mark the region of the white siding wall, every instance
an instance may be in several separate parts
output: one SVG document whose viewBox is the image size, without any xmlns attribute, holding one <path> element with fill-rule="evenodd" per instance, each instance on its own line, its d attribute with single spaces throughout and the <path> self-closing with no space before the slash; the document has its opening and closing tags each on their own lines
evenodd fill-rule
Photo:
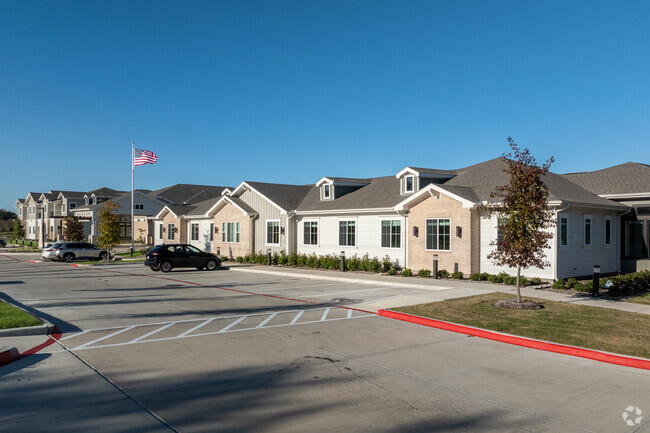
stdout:
<svg viewBox="0 0 650 433">
<path fill-rule="evenodd" d="M 253 232 L 254 242 L 252 247 L 252 251 L 257 253 L 261 252 L 266 253 L 267 249 L 271 249 L 274 252 L 279 252 L 283 250 L 290 254 L 290 245 L 287 249 L 287 236 L 289 236 L 290 231 L 287 226 L 287 219 L 286 215 L 282 215 L 280 210 L 258 194 L 247 190 L 239 198 L 258 212 L 259 216 L 255 219 Z M 285 234 L 280 234 L 280 241 L 279 245 L 267 245 L 267 220 L 280 220 L 280 227 L 285 228 Z"/>
<path fill-rule="evenodd" d="M 573 276 L 587 276 L 592 274 L 594 265 L 600 265 L 601 273 L 618 272 L 618 252 L 620 248 L 620 237 L 618 215 L 614 212 L 607 212 L 582 209 L 574 209 L 570 208 L 560 214 L 569 218 L 568 235 L 568 246 L 559 248 L 559 239 L 554 240 L 558 250 L 557 278 L 565 278 Z M 591 246 L 584 246 L 585 230 L 584 219 L 586 214 L 591 215 Z M 605 216 L 611 217 L 611 245 L 605 246 Z"/>
<path fill-rule="evenodd" d="M 210 225 L 213 220 L 211 219 L 202 219 L 198 220 L 189 220 L 187 224 L 188 243 L 204 251 L 211 252 L 212 247 L 212 243 L 210 240 Z M 199 224 L 199 240 L 192 240 L 192 224 Z"/>
<path fill-rule="evenodd" d="M 401 266 L 405 266 L 406 236 L 406 222 L 404 217 L 396 214 L 387 214 L 385 215 L 361 215 L 341 216 L 321 216 L 317 217 L 303 216 L 296 216 L 297 228 L 297 251 L 301 254 L 309 254 L 324 255 L 331 254 L 340 255 L 341 251 L 345 251 L 346 258 L 356 255 L 361 257 L 368 253 L 369 258 L 376 257 L 382 259 L 388 255 L 391 261 Z M 381 248 L 381 220 L 401 220 L 401 248 Z M 356 220 L 356 246 L 339 246 L 339 222 L 343 220 Z M 304 225 L 304 221 L 318 221 L 318 245 L 304 245 Z"/>
<path fill-rule="evenodd" d="M 497 240 L 497 217 L 487 218 L 484 212 L 482 211 L 480 221 L 480 272 L 486 272 L 492 274 L 497 274 L 501 272 L 505 272 L 511 275 L 516 275 L 516 268 L 511 268 L 504 266 L 497 266 L 487 257 L 496 247 L 489 244 Z M 547 261 L 550 262 L 550 266 L 543 269 L 535 268 L 522 269 L 521 274 L 527 277 L 537 277 L 550 280 L 555 278 L 555 249 L 556 241 L 553 239 L 549 241 L 549 247 L 545 251 Z M 555 234 L 555 226 L 549 230 Z"/>
</svg>

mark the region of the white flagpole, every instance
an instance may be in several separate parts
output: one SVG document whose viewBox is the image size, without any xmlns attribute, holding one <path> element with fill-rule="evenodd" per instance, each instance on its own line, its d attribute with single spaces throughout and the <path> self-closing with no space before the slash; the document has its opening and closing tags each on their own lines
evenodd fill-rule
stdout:
<svg viewBox="0 0 650 433">
<path fill-rule="evenodd" d="M 134 247 L 134 165 L 134 143 L 132 140 L 132 171 L 131 194 L 131 245 L 130 249 L 131 257 L 133 257 Z"/>
</svg>

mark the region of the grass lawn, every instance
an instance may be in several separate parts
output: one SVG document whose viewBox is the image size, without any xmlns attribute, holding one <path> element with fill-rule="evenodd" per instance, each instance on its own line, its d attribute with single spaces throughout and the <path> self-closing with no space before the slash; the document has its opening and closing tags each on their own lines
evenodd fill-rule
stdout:
<svg viewBox="0 0 650 433">
<path fill-rule="evenodd" d="M 0 301 L 0 329 L 6 329 L 42 325 L 40 321 L 29 314 L 7 303 Z"/>
<path fill-rule="evenodd" d="M 641 295 L 635 296 L 625 300 L 627 301 L 625 302 L 630 302 L 634 303 L 650 305 L 650 292 L 648 292 Z"/>
<path fill-rule="evenodd" d="M 489 294 L 455 299 L 439 302 L 396 308 L 396 311 L 506 333 L 563 344 L 646 358 L 650 358 L 650 315 L 639 314 L 604 308 L 574 305 L 566 303 L 532 299 L 545 307 L 539 310 L 515 310 L 499 308 L 493 305 L 497 300 L 513 298 L 515 296 L 499 293 Z"/>
</svg>

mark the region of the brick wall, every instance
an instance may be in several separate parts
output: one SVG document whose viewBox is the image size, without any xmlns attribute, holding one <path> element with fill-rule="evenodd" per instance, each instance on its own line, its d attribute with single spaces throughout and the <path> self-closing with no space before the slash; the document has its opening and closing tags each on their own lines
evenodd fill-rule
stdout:
<svg viewBox="0 0 650 433">
<path fill-rule="evenodd" d="M 244 256 L 250 254 L 251 240 L 251 231 L 252 221 L 250 217 L 243 214 L 240 210 L 230 203 L 226 203 L 224 207 L 219 210 L 214 216 L 214 227 L 219 228 L 219 233 L 214 234 L 213 250 L 216 254 L 218 248 L 221 256 L 227 256 L 231 257 Z M 240 222 L 240 243 L 230 243 L 222 241 L 222 233 L 223 229 L 222 222 Z"/>
</svg>

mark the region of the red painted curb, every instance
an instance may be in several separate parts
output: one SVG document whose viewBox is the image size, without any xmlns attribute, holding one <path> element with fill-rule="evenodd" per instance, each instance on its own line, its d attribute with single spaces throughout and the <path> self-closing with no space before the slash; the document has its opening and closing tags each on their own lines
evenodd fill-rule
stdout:
<svg viewBox="0 0 650 433">
<path fill-rule="evenodd" d="M 590 359 L 602 362 L 636 368 L 650 370 L 650 360 L 641 359 L 606 353 L 594 350 L 545 342 L 526 338 L 503 334 L 472 327 L 412 315 L 393 311 L 383 310 L 379 310 L 378 315 L 417 324 L 478 337 L 520 346 L 534 349 L 541 350 Z"/>
<path fill-rule="evenodd" d="M 18 359 L 20 359 L 20 355 L 16 348 L 12 347 L 12 348 L 6 350 L 2 352 L 0 352 L 0 367 L 8 364 Z"/>
</svg>

